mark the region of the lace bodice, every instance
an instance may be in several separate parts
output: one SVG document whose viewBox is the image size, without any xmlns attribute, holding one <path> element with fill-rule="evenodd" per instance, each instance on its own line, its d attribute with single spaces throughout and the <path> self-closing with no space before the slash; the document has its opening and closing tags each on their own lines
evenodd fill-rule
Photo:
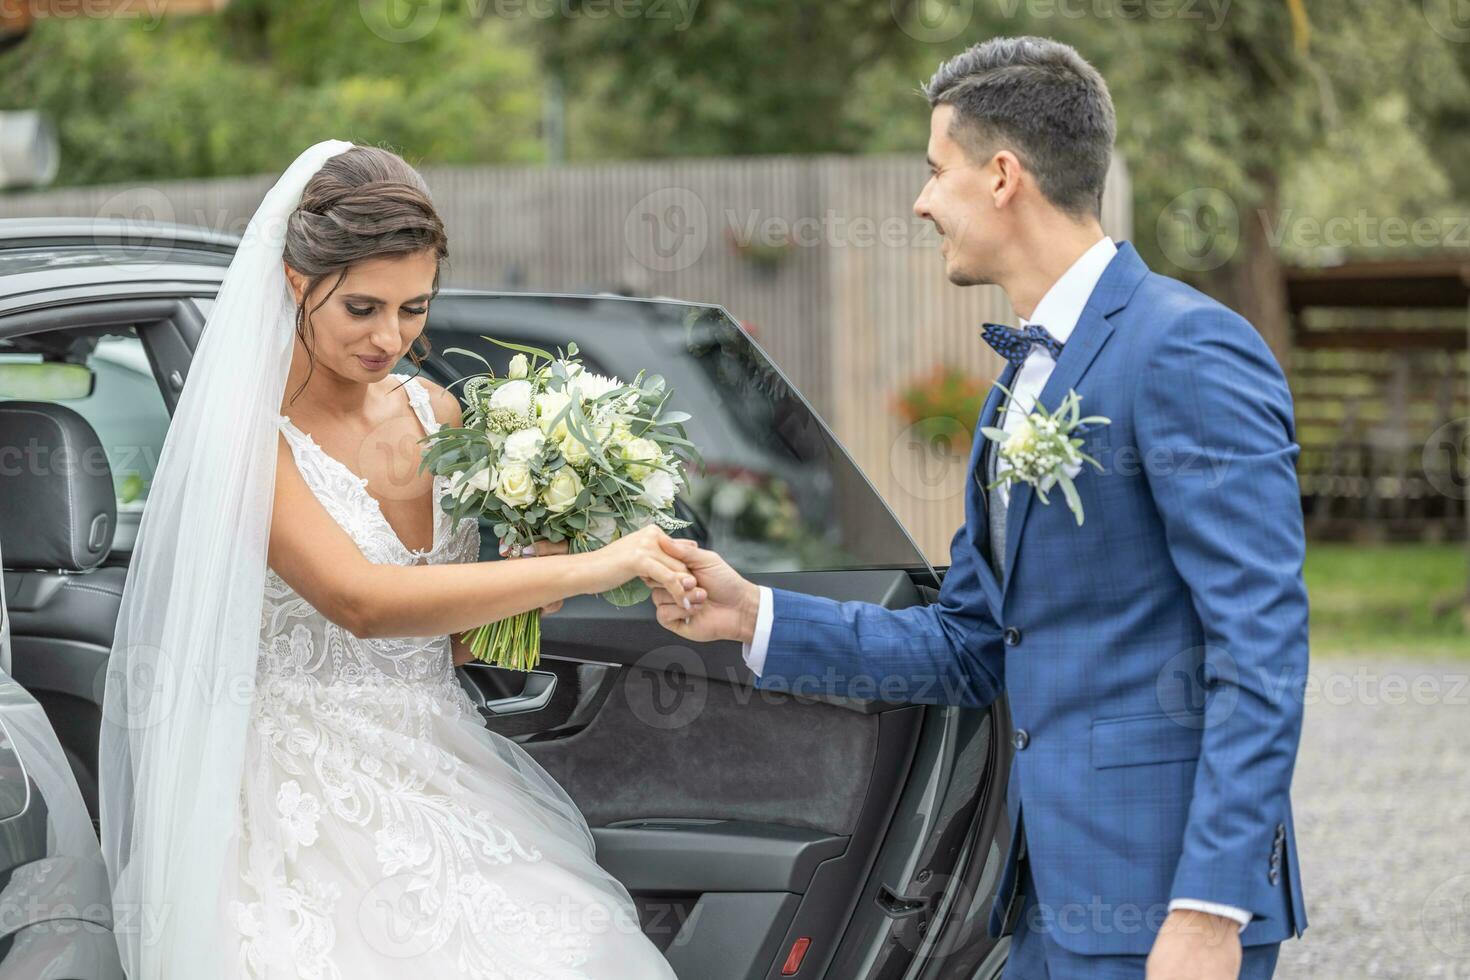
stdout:
<svg viewBox="0 0 1470 980">
<path fill-rule="evenodd" d="M 308 679 L 323 684 L 378 684 L 386 680 L 442 684 L 454 682 L 449 636 L 361 639 L 327 619 L 268 567 L 262 616 L 258 679 L 263 682 Z M 405 565 L 475 561 L 479 555 L 478 521 L 468 516 L 451 528 L 451 517 L 439 506 L 448 478 L 434 476 L 433 542 L 429 549 L 408 549 L 390 525 L 364 480 L 322 449 L 311 436 L 296 427 L 287 415 L 277 417 L 303 479 L 332 518 L 347 532 L 370 563 Z M 427 434 L 438 430 L 427 391 L 418 379 L 396 373 L 389 376 L 403 383 L 413 410 Z"/>
</svg>

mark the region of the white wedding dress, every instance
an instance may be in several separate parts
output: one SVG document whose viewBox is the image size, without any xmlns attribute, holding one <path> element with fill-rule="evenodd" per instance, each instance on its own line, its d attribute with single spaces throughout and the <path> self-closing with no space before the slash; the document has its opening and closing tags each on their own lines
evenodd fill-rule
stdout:
<svg viewBox="0 0 1470 980">
<path fill-rule="evenodd" d="M 638 928 L 637 915 L 627 890 L 596 863 L 591 831 L 569 796 L 520 745 L 489 730 L 456 679 L 448 636 L 361 640 L 328 620 L 269 570 L 241 792 L 240 878 L 225 903 L 242 976 L 366 980 L 377 977 L 634 980 L 675 977 L 666 960 Z M 435 477 L 433 545 L 426 551 L 409 550 L 399 539 L 362 481 L 284 416 L 278 417 L 300 473 L 324 508 L 374 564 L 475 562 L 479 549 L 477 522 L 467 517 L 454 526 L 439 506 L 443 477 Z M 426 432 L 438 429 L 424 386 L 405 375 L 395 375 Z"/>
</svg>

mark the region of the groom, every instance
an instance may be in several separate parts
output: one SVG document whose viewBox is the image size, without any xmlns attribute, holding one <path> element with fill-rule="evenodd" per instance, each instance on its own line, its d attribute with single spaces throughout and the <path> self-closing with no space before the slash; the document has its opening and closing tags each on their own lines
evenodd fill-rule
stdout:
<svg viewBox="0 0 1470 980">
<path fill-rule="evenodd" d="M 992 934 L 1014 929 L 1006 978 L 1200 980 L 1271 977 L 1281 942 L 1307 927 L 1288 793 L 1299 739 L 1307 657 L 1307 605 L 1291 399 L 1280 368 L 1250 323 L 1187 285 L 1151 272 L 1128 242 L 1115 243 L 1101 232 L 1099 209 L 1115 133 L 1114 109 L 1104 80 L 1074 49 L 1045 38 L 996 38 L 942 64 L 925 89 L 932 106 L 928 158 L 931 174 L 913 209 L 940 232 L 947 276 L 955 285 L 998 284 L 1022 320 L 1022 330 L 986 325 L 986 339 L 1009 361 L 999 381 L 1016 395 L 1011 405 L 993 388 L 978 424 L 1016 432 L 1034 403 L 1052 409 L 1075 390 L 1086 414 L 1111 420 L 1086 429 L 1083 447 L 1104 469 L 1085 468 L 1074 478 L 1085 520 L 1080 526 L 1057 488 L 1044 504 L 1028 484 L 986 489 L 1009 462 L 977 429 L 961 528 L 937 604 L 897 611 L 753 586 L 713 553 L 669 538 L 665 547 L 689 564 L 706 596 L 692 612 L 657 594 L 660 622 L 689 640 L 739 639 L 761 689 L 915 691 L 913 700 L 982 706 L 1007 693 L 1016 731 L 1008 797 L 1014 833 L 990 927 Z"/>
</svg>

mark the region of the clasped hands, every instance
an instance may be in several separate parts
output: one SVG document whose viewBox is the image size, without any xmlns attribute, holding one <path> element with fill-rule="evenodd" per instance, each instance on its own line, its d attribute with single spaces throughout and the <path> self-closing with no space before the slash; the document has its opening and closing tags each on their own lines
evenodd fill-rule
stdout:
<svg viewBox="0 0 1470 980">
<path fill-rule="evenodd" d="M 725 639 L 748 642 L 753 635 L 759 596 L 758 587 L 738 574 L 717 553 L 701 548 L 693 540 L 672 538 L 653 525 L 625 537 L 603 549 L 590 553 L 629 573 L 626 578 L 638 577 L 651 588 L 658 622 L 682 638 L 699 643 Z M 520 551 L 500 543 L 500 557 L 510 560 L 568 553 L 567 543 L 538 540 Z M 563 606 L 560 600 L 540 608 L 543 615 L 553 614 Z"/>
</svg>

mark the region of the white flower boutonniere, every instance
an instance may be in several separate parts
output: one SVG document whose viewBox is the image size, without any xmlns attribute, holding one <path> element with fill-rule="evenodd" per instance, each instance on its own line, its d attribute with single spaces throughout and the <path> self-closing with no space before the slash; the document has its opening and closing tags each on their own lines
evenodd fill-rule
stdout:
<svg viewBox="0 0 1470 980">
<path fill-rule="evenodd" d="M 1074 390 L 1070 390 L 1054 411 L 1047 411 L 1044 406 L 1036 405 L 1012 433 L 996 427 L 984 427 L 982 433 L 997 444 L 999 455 L 997 470 L 998 478 L 990 487 L 1025 483 L 1033 486 L 1042 503 L 1048 503 L 1047 492 L 1059 484 L 1078 525 L 1082 525 L 1084 517 L 1082 504 L 1073 481 L 1086 462 L 1101 471 L 1102 467 L 1099 462 L 1081 451 L 1080 432 L 1090 426 L 1110 424 L 1110 419 L 1100 416 L 1080 417 L 1081 396 Z M 1000 386 L 1009 401 L 1015 396 L 1004 386 Z"/>
</svg>

